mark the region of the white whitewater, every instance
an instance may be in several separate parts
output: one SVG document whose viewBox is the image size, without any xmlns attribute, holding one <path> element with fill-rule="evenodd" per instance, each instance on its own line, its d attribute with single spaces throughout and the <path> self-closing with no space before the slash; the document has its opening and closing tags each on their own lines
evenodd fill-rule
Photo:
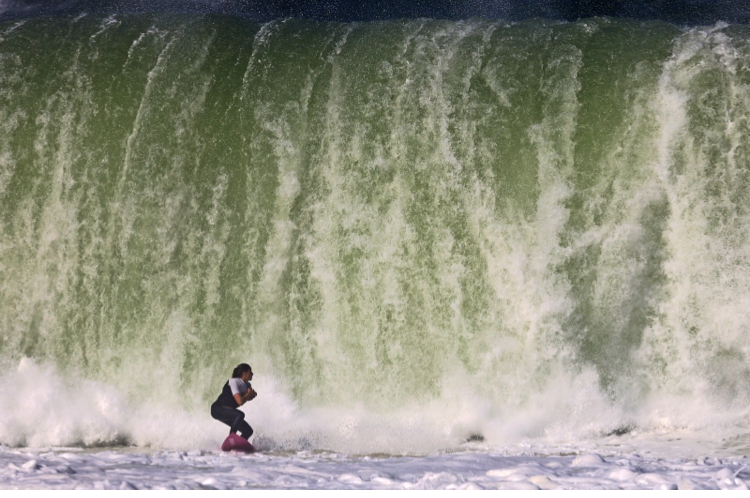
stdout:
<svg viewBox="0 0 750 498">
<path fill-rule="evenodd" d="M 283 20 L 260 26 L 234 19 L 187 16 L 76 17 L 0 24 L 0 205 L 0 488 L 509 488 L 746 489 L 750 401 L 750 148 L 750 32 L 727 24 L 681 30 L 667 24 L 598 19 L 569 23 L 424 20 L 340 25 Z M 216 453 L 227 428 L 209 418 L 208 407 L 235 364 L 251 362 L 259 397 L 245 408 L 263 454 L 241 457 Z"/>
</svg>

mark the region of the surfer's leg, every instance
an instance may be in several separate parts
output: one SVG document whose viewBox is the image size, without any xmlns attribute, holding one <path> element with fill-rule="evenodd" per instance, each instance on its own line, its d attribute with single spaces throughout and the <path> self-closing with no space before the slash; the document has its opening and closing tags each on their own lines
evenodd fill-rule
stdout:
<svg viewBox="0 0 750 498">
<path fill-rule="evenodd" d="M 241 434 L 242 435 L 240 436 L 249 441 L 249 440 L 253 433 L 253 430 L 246 421 L 242 420 L 238 428 Z"/>
<path fill-rule="evenodd" d="M 254 430 L 244 420 L 245 414 L 240 410 L 214 404 L 211 408 L 211 414 L 213 418 L 222 422 L 230 427 L 230 434 L 240 432 L 242 437 L 249 440 Z"/>
<path fill-rule="evenodd" d="M 249 428 L 249 426 L 244 420 L 245 414 L 239 410 L 234 410 L 235 414 L 235 417 L 230 427 L 230 433 L 235 433 L 241 431 L 244 438 L 246 432 L 245 427 Z"/>
<path fill-rule="evenodd" d="M 225 424 L 230 427 L 230 433 L 234 433 L 237 429 L 234 428 L 234 425 L 237 418 L 237 413 L 242 414 L 242 418 L 244 418 L 244 414 L 238 410 L 223 406 L 214 404 L 211 408 L 211 414 L 213 418 Z"/>
</svg>

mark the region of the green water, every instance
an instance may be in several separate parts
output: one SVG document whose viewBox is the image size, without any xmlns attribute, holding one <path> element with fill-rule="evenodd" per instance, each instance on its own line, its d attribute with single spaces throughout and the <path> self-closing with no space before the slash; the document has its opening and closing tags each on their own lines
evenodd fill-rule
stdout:
<svg viewBox="0 0 750 498">
<path fill-rule="evenodd" d="M 263 25 L 223 16 L 120 15 L 111 17 L 41 18 L 0 24 L 0 368 L 9 373 L 24 358 L 117 388 L 134 402 L 168 402 L 187 411 L 205 409 L 237 362 L 248 361 L 300 407 L 359 407 L 375 413 L 464 399 L 479 400 L 487 417 L 510 416 L 540 407 L 553 420 L 559 409 L 554 393 L 575 404 L 578 396 L 598 396 L 632 418 L 655 397 L 680 397 L 739 414 L 750 396 L 750 296 L 749 203 L 750 29 L 723 25 L 681 31 L 670 24 L 594 19 L 565 24 L 536 20 L 514 24 L 476 19 L 459 22 L 420 20 L 349 24 L 280 20 Z M 575 420 L 585 403 L 559 415 Z M 676 423 L 691 425 L 690 413 Z"/>
</svg>

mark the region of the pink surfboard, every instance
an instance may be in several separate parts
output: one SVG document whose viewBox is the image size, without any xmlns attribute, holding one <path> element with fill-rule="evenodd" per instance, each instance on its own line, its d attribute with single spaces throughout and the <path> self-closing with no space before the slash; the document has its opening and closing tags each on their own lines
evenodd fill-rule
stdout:
<svg viewBox="0 0 750 498">
<path fill-rule="evenodd" d="M 247 440 L 236 434 L 230 434 L 224 441 L 221 447 L 222 451 L 238 451 L 247 453 L 251 453 L 255 452 L 255 448 Z"/>
<path fill-rule="evenodd" d="M 244 453 L 255 453 L 255 449 L 252 444 L 249 443 L 248 440 L 243 437 L 236 434 L 230 434 L 224 441 L 221 445 L 221 451 L 240 451 Z"/>
</svg>

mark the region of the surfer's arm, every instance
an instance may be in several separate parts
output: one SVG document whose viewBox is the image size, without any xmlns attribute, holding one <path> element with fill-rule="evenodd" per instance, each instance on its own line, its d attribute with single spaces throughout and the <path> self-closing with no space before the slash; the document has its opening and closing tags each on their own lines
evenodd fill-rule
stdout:
<svg viewBox="0 0 750 498">
<path fill-rule="evenodd" d="M 236 402 L 237 402 L 239 406 L 243 405 L 244 403 L 253 399 L 257 396 L 257 394 L 251 387 L 246 394 L 242 395 L 238 393 L 234 394 L 234 398 Z"/>
</svg>

